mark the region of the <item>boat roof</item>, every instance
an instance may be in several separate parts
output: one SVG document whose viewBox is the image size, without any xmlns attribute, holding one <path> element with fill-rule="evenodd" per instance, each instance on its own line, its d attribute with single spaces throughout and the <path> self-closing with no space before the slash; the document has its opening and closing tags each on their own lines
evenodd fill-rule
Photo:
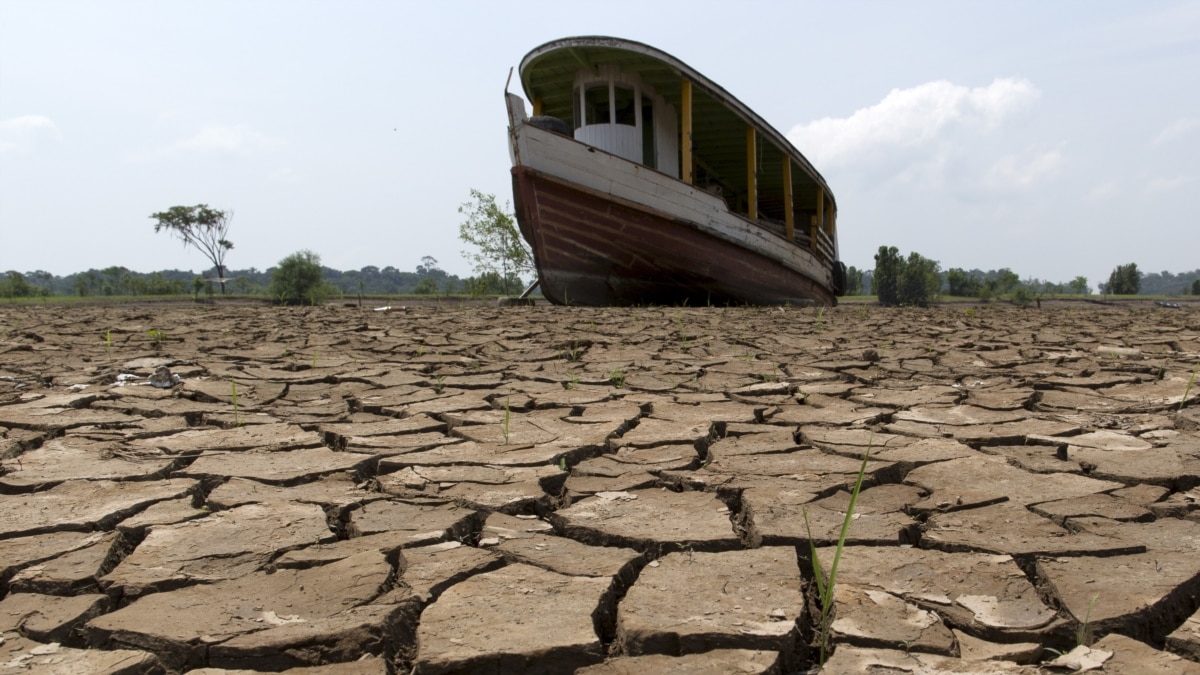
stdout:
<svg viewBox="0 0 1200 675">
<path fill-rule="evenodd" d="M 681 80 L 686 79 L 693 83 L 693 144 L 697 158 L 706 163 L 708 171 L 720 173 L 723 181 L 733 185 L 744 185 L 747 178 L 745 124 L 753 127 L 770 143 L 760 143 L 760 163 L 758 173 L 760 196 L 782 193 L 772 189 L 774 183 L 782 184 L 782 162 L 785 155 L 794 162 L 793 181 L 797 199 L 815 198 L 818 186 L 830 202 L 836 203 L 823 177 L 787 138 L 729 92 L 672 55 L 637 41 L 605 36 L 580 36 L 558 39 L 534 48 L 522 60 L 518 71 L 528 101 L 541 100 L 543 114 L 570 120 L 573 114 L 572 95 L 576 75 L 581 67 L 595 71 L 600 64 L 614 64 L 623 72 L 634 72 L 677 110 L 682 110 Z"/>
</svg>

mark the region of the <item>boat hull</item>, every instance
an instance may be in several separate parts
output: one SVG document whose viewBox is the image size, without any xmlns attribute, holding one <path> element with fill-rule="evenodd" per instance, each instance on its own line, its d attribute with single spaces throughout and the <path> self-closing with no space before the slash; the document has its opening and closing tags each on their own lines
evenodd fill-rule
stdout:
<svg viewBox="0 0 1200 675">
<path fill-rule="evenodd" d="M 696 305 L 762 304 L 837 305 L 830 287 L 767 256 L 711 233 L 698 224 L 681 217 L 599 193 L 520 164 L 512 170 L 516 214 L 523 235 L 532 247 L 544 297 L 556 304 L 605 305 L 687 304 Z"/>
</svg>

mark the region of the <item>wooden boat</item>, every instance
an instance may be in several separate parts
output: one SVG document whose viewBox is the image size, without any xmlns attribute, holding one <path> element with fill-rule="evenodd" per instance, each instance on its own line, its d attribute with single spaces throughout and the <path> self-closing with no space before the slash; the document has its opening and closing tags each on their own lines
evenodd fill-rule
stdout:
<svg viewBox="0 0 1200 675">
<path fill-rule="evenodd" d="M 547 43 L 526 54 L 519 67 L 520 82 L 533 109 L 530 117 L 521 97 L 506 91 L 515 210 L 521 233 L 531 246 L 543 294 L 552 303 L 592 305 L 677 304 L 789 304 L 833 306 L 845 287 L 845 267 L 838 259 L 835 200 L 821 175 L 789 141 L 736 98 L 673 56 L 642 43 L 610 37 L 571 37 Z"/>
</svg>

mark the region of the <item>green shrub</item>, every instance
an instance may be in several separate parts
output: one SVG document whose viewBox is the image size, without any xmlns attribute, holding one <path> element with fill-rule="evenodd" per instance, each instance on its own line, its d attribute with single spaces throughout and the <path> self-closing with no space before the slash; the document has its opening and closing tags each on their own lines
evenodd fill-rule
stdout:
<svg viewBox="0 0 1200 675">
<path fill-rule="evenodd" d="M 321 304 L 329 294 L 329 287 L 323 280 L 319 256 L 308 250 L 302 250 L 283 258 L 272 272 L 268 292 L 277 303 L 293 305 L 304 304 L 312 305 Z"/>
<path fill-rule="evenodd" d="M 939 296 L 941 287 L 940 267 L 939 262 L 925 258 L 918 253 L 912 252 L 907 259 L 901 257 L 896 247 L 881 246 L 875 257 L 876 265 L 874 277 L 875 291 L 881 304 L 887 306 L 907 305 L 926 307 Z"/>
</svg>

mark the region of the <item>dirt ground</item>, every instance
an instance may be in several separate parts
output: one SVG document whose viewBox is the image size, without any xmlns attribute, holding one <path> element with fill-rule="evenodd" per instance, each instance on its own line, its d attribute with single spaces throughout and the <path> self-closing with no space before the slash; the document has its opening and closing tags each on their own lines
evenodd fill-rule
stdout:
<svg viewBox="0 0 1200 675">
<path fill-rule="evenodd" d="M 1085 669 L 1106 673 L 1200 673 L 1200 381 L 1200 307 L 1058 303 L 1035 307 L 949 305 L 927 310 L 848 305 L 826 310 L 779 308 L 510 308 L 447 302 L 393 308 L 132 305 L 66 307 L 0 306 L 0 672 L 590 673 L 789 673 L 826 663 L 822 672 L 1029 673 Z M 814 575 L 828 577 L 860 467 L 864 475 L 825 615 Z"/>
</svg>

